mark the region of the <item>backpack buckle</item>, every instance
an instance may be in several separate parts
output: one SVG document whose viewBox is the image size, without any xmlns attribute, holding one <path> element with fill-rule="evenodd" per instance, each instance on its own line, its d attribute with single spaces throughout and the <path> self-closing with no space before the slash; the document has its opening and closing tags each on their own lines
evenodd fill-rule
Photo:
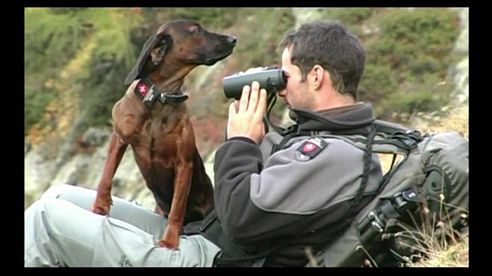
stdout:
<svg viewBox="0 0 492 276">
<path fill-rule="evenodd" d="M 361 239 L 361 243 L 364 244 L 368 242 L 375 239 L 375 238 L 383 233 L 386 223 L 380 219 L 378 215 L 375 211 L 371 211 L 358 225 L 358 229 Z"/>
<path fill-rule="evenodd" d="M 401 215 L 405 213 L 411 206 L 414 206 L 414 203 L 422 202 L 422 198 L 418 191 L 413 188 L 409 189 L 405 190 L 400 193 L 396 194 L 391 200 L 395 208 L 397 213 Z"/>
<path fill-rule="evenodd" d="M 384 230 L 384 225 L 382 222 L 374 212 L 370 212 L 368 215 L 368 217 L 371 221 L 371 225 L 377 232 L 382 233 Z"/>
</svg>

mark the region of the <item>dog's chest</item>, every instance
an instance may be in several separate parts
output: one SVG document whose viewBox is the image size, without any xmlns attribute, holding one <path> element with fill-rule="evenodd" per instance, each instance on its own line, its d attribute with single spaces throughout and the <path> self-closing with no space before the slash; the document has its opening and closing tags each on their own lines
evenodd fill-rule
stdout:
<svg viewBox="0 0 492 276">
<path fill-rule="evenodd" d="M 150 129 L 153 134 L 161 135 L 166 134 L 179 132 L 178 128 L 183 122 L 183 120 L 186 116 L 182 109 L 178 106 L 168 105 L 162 105 L 160 109 L 152 110 L 148 119 L 151 127 Z"/>
<path fill-rule="evenodd" d="M 137 146 L 141 145 L 155 152 L 170 151 L 169 147 L 173 149 L 178 145 L 175 143 L 183 137 L 183 130 L 186 125 L 188 125 L 187 116 L 174 109 L 168 108 L 170 109 L 157 110 L 161 112 L 152 112 L 145 118 L 141 128 L 136 134 L 139 139 L 135 139 L 139 145 L 134 145 Z"/>
<path fill-rule="evenodd" d="M 161 118 L 148 118 L 143 124 L 141 129 L 134 134 L 130 140 L 130 143 L 134 151 L 136 157 L 139 161 L 139 165 L 143 166 L 146 171 L 153 167 L 160 168 L 153 173 L 163 174 L 162 167 L 169 168 L 174 166 L 176 160 L 178 143 L 180 135 L 180 125 L 175 121 L 164 120 Z"/>
</svg>

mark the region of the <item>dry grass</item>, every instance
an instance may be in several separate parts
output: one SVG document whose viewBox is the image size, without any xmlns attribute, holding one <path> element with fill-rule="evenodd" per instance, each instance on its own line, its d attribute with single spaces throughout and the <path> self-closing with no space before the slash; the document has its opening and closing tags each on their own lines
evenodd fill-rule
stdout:
<svg viewBox="0 0 492 276">
<path fill-rule="evenodd" d="M 443 240 L 435 237 L 433 232 L 421 231 L 419 242 L 422 246 L 421 250 L 426 253 L 428 257 L 416 263 L 410 263 L 409 266 L 416 267 L 469 267 L 469 254 L 468 233 L 461 234 L 457 233 L 451 241 Z M 444 116 L 439 116 L 423 115 L 415 120 L 414 127 L 424 132 L 434 132 L 457 131 L 468 139 L 469 131 L 469 113 L 468 104 L 462 106 L 448 109 Z"/>
<path fill-rule="evenodd" d="M 429 257 L 419 262 L 408 265 L 414 267 L 469 267 L 469 255 L 468 232 L 460 236 L 460 241 L 456 243 L 449 245 L 445 245 L 432 243 L 429 245 L 429 249 L 427 249 Z"/>
<path fill-rule="evenodd" d="M 399 235 L 404 238 L 401 244 L 418 252 L 420 256 L 426 256 L 416 261 L 412 261 L 405 257 L 402 258 L 407 260 L 405 266 L 412 267 L 469 267 L 469 235 L 467 229 L 461 232 L 459 232 L 442 222 L 436 223 L 426 223 L 426 227 L 420 228 L 416 228 L 419 230 L 408 229 Z"/>
</svg>

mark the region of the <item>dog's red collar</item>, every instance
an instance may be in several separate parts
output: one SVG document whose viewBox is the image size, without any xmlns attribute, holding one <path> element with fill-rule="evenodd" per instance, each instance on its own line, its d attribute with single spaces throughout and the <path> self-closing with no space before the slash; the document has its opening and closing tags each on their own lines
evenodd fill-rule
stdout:
<svg viewBox="0 0 492 276">
<path fill-rule="evenodd" d="M 174 104 L 178 104 L 183 102 L 188 99 L 188 95 L 184 94 L 181 90 L 176 91 L 168 92 L 159 91 L 152 82 L 151 80 L 145 78 L 140 80 L 135 89 L 134 92 L 142 101 L 148 108 L 152 107 L 156 100 L 158 100 L 163 104 L 167 103 Z"/>
</svg>

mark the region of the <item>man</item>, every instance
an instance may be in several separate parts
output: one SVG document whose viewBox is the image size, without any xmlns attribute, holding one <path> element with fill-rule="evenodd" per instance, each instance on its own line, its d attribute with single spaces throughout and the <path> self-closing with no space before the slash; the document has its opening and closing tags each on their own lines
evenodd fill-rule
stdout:
<svg viewBox="0 0 492 276">
<path fill-rule="evenodd" d="M 60 186 L 52 188 L 28 209 L 25 216 L 25 266 L 52 265 L 73 266 L 305 266 L 308 261 L 306 250 L 314 254 L 336 238 L 349 224 L 354 216 L 370 199 L 382 176 L 381 167 L 376 156 L 355 147 L 341 139 L 319 135 L 323 131 L 331 134 L 354 132 L 370 135 L 374 118 L 370 104 L 357 103 L 357 87 L 364 69 L 365 53 L 358 39 L 337 23 L 317 22 L 303 25 L 287 34 L 281 44 L 284 48 L 282 56 L 282 68 L 288 76 L 286 88 L 278 93 L 292 111 L 296 124 L 284 137 L 274 133 L 266 135 L 263 120 L 267 103 L 267 92 L 255 82 L 243 88 L 241 99 L 230 105 L 226 141 L 217 151 L 215 159 L 215 210 L 205 219 L 196 235 L 181 236 L 179 251 L 155 246 L 163 230 L 162 218 L 144 209 L 119 199 L 115 199 L 110 218 L 99 216 L 81 208 L 89 209 L 94 196 L 93 191 L 69 186 Z M 193 233 L 189 224 L 184 233 Z"/>
</svg>

